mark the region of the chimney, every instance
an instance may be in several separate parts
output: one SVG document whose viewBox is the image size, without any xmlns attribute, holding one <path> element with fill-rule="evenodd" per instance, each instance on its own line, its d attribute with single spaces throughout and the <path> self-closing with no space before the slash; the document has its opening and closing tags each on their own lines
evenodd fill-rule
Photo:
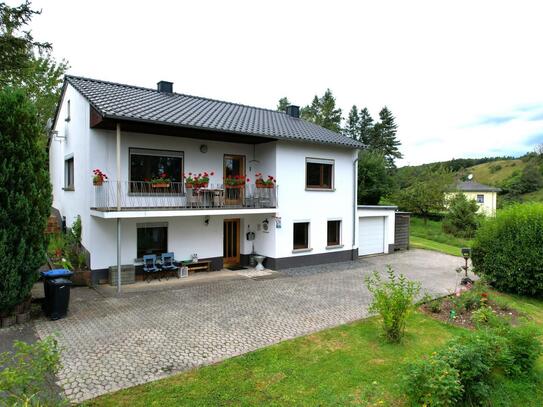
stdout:
<svg viewBox="0 0 543 407">
<path fill-rule="evenodd" d="M 157 84 L 157 89 L 159 92 L 166 93 L 173 93 L 173 82 L 163 81 L 159 81 Z"/>
<path fill-rule="evenodd" d="M 292 105 L 288 105 L 286 108 L 286 114 L 290 116 L 295 118 L 299 118 L 300 114 L 300 110 L 299 106 Z"/>
</svg>

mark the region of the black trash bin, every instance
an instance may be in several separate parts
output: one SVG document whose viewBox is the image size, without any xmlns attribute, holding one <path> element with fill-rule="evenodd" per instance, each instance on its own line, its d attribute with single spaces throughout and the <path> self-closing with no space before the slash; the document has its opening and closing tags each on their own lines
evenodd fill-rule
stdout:
<svg viewBox="0 0 543 407">
<path fill-rule="evenodd" d="M 68 309 L 70 297 L 70 290 L 72 283 L 70 280 L 63 278 L 57 278 L 55 279 L 47 280 L 48 292 L 49 296 L 46 300 L 47 306 L 47 314 L 51 320 L 57 320 L 66 316 Z"/>
<path fill-rule="evenodd" d="M 72 276 L 73 274 L 72 272 L 66 269 L 55 269 L 46 272 L 42 272 L 41 274 L 43 278 L 45 299 L 43 303 L 43 310 L 47 316 L 51 316 L 52 312 L 53 296 L 52 290 L 52 286 L 51 282 L 55 279 L 61 278 L 66 279 Z M 69 300 L 69 287 L 68 289 L 68 302 Z M 71 284 L 70 280 L 65 280 L 67 281 Z M 56 318 L 51 319 L 59 319 L 60 317 Z M 64 316 L 67 314 L 64 312 Z"/>
</svg>

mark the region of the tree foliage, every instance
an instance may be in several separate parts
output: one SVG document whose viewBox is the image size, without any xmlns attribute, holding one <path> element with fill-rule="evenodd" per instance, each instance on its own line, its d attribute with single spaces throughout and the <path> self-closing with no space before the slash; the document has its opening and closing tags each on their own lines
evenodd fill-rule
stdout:
<svg viewBox="0 0 543 407">
<path fill-rule="evenodd" d="M 394 161 L 403 157 L 403 156 L 399 150 L 400 142 L 396 137 L 397 129 L 397 125 L 394 117 L 388 108 L 385 105 L 379 114 L 379 121 L 373 126 L 368 143 L 368 148 L 372 150 L 381 152 L 384 156 L 389 167 L 395 167 Z"/>
<path fill-rule="evenodd" d="M 291 104 L 287 97 L 283 97 L 279 99 L 277 107 L 277 111 L 286 112 L 287 106 L 289 106 Z"/>
<path fill-rule="evenodd" d="M 24 92 L 5 88 L 0 93 L 0 150 L 0 259 L 0 310 L 7 310 L 19 303 L 28 295 L 37 278 L 37 270 L 45 261 L 46 240 L 44 232 L 51 205 L 51 188 L 48 175 L 44 165 L 46 154 L 40 143 L 42 128 L 36 109 Z"/>
<path fill-rule="evenodd" d="M 31 9 L 31 1 L 27 1 L 16 7 L 12 7 L 0 2 L 0 85 L 4 88 L 9 86 L 22 89 L 36 106 L 38 118 L 43 128 L 49 118 L 53 116 L 57 101 L 61 90 L 62 78 L 68 67 L 66 61 L 57 62 L 51 55 L 52 47 L 50 43 L 36 41 L 27 26 L 35 15 L 39 15 L 42 12 Z"/>
<path fill-rule="evenodd" d="M 477 213 L 479 208 L 477 204 L 474 200 L 470 200 L 462 193 L 456 193 L 448 201 L 448 210 L 443 223 L 443 230 L 448 233 L 458 237 L 467 238 L 473 238 L 474 236 L 480 221 L 479 216 Z"/>
<path fill-rule="evenodd" d="M 348 115 L 343 133 L 346 136 L 356 140 L 360 141 L 360 119 L 357 107 L 356 105 L 353 105 Z"/>
<path fill-rule="evenodd" d="M 445 193 L 452 183 L 453 177 L 451 173 L 443 169 L 436 171 L 430 171 L 420 175 L 414 183 L 407 187 L 399 190 L 392 196 L 392 200 L 403 210 L 412 212 L 426 219 L 433 213 L 439 212 L 445 209 Z"/>
<path fill-rule="evenodd" d="M 305 120 L 309 121 L 335 132 L 339 133 L 341 129 L 342 113 L 341 109 L 336 106 L 336 101 L 331 90 L 327 89 L 322 97 L 315 95 L 310 105 L 306 106 L 301 109 L 301 117 Z"/>
<path fill-rule="evenodd" d="M 381 197 L 389 193 L 392 187 L 392 180 L 388 170 L 385 158 L 381 153 L 367 150 L 365 150 L 359 153 L 358 176 L 358 204 L 375 205 L 379 203 Z"/>
</svg>

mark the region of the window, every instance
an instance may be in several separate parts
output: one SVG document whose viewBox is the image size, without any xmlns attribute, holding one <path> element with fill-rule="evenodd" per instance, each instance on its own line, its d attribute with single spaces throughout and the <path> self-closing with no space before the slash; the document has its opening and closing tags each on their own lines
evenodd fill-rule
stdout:
<svg viewBox="0 0 543 407">
<path fill-rule="evenodd" d="M 168 243 L 167 239 L 168 231 L 167 223 L 155 223 L 153 224 L 150 223 L 146 224 L 137 224 L 137 257 L 141 258 L 145 255 L 151 254 L 160 255 L 168 252 Z"/>
<path fill-rule="evenodd" d="M 308 158 L 306 161 L 306 188 L 317 189 L 326 189 L 331 190 L 333 187 L 333 172 L 334 164 L 333 160 L 313 159 Z"/>
<path fill-rule="evenodd" d="M 130 149 L 130 178 L 131 192 L 137 192 L 145 190 L 144 192 L 180 192 L 183 179 L 183 153 L 174 151 L 139 149 Z M 169 181 L 167 187 L 155 188 L 148 184 L 151 180 L 160 178 L 163 177 Z"/>
<path fill-rule="evenodd" d="M 65 159 L 65 163 L 64 170 L 65 168 L 64 185 L 64 189 L 67 190 L 73 190 L 74 188 L 74 160 L 73 156 Z"/>
<path fill-rule="evenodd" d="M 66 114 L 65 121 L 68 122 L 71 120 L 71 105 L 70 100 L 67 101 L 66 110 Z"/>
<path fill-rule="evenodd" d="M 327 224 L 327 246 L 339 246 L 341 243 L 341 221 L 339 220 L 330 220 Z"/>
<path fill-rule="evenodd" d="M 293 250 L 305 249 L 309 249 L 309 222 L 302 222 L 298 223 L 294 223 L 293 234 Z"/>
<path fill-rule="evenodd" d="M 484 202 L 484 195 L 482 194 L 478 194 L 477 197 L 477 203 L 483 204 Z"/>
</svg>

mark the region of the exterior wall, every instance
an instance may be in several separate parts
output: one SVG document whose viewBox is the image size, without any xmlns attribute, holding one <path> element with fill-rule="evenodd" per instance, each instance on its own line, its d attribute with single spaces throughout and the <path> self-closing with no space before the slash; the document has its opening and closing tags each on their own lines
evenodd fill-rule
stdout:
<svg viewBox="0 0 543 407">
<path fill-rule="evenodd" d="M 487 216 L 496 216 L 497 200 L 497 192 L 479 192 L 463 191 L 463 195 L 464 194 L 468 200 L 473 200 L 477 202 L 477 195 L 484 195 L 484 203 L 478 203 L 479 208 L 478 212 Z M 447 194 L 447 197 L 451 197 L 455 194 Z"/>
<path fill-rule="evenodd" d="M 359 224 L 358 219 L 365 217 L 385 217 L 385 229 L 384 233 L 385 247 L 385 253 L 393 252 L 395 237 L 395 218 L 396 208 L 386 209 L 380 209 L 377 205 L 373 208 L 357 208 L 356 235 L 356 247 L 358 247 L 359 232 L 358 227 Z"/>
<path fill-rule="evenodd" d="M 56 125 L 53 130 L 57 130 L 60 137 L 64 135 L 65 139 L 51 139 L 49 153 L 50 175 L 53 191 L 53 207 L 59 210 L 60 214 L 66 217 L 67 227 L 71 225 L 78 215 L 81 215 L 82 225 L 88 225 L 90 221 L 90 208 L 88 204 L 91 191 L 88 185 L 92 185 L 89 164 L 89 103 L 69 84 L 66 89 Z M 74 158 L 74 191 L 64 190 L 64 164 L 65 158 L 72 154 Z M 91 231 L 83 226 L 82 232 L 82 243 L 87 249 L 92 239 Z M 66 122 L 68 100 L 70 104 L 70 120 Z"/>
<path fill-rule="evenodd" d="M 204 223 L 205 217 L 201 216 L 183 217 L 128 219 L 121 220 L 121 238 L 122 242 L 121 259 L 121 264 L 133 264 L 137 256 L 137 223 L 168 223 L 168 251 L 174 252 L 177 260 L 189 260 L 192 253 L 197 253 L 199 258 L 214 258 L 223 256 L 223 220 L 233 218 L 233 216 L 211 216 L 208 225 Z M 104 269 L 116 264 L 116 219 L 104 219 L 92 217 L 90 225 L 93 235 L 91 262 L 91 269 Z M 240 253 L 248 255 L 252 252 L 252 242 L 246 240 L 246 234 L 248 230 L 255 232 L 256 236 L 254 243 L 256 252 L 268 257 L 272 257 L 274 246 L 274 230 L 270 229 L 268 234 L 256 228 L 267 217 L 263 215 L 246 215 L 240 218 Z"/>
<path fill-rule="evenodd" d="M 353 162 L 356 157 L 356 151 L 337 147 L 311 144 L 301 144 L 281 142 L 277 144 L 277 175 L 279 187 L 278 192 L 278 215 L 281 219 L 281 228 L 276 230 L 276 257 L 280 258 L 313 255 L 353 249 L 352 235 L 353 231 L 353 205 L 355 201 L 353 186 L 355 182 L 353 167 Z M 308 157 L 334 160 L 334 191 L 308 191 L 305 186 L 306 161 Z M 310 221 L 309 240 L 310 251 L 302 252 L 293 252 L 293 224 L 298 221 Z M 341 220 L 341 247 L 327 249 L 327 220 Z"/>
</svg>

